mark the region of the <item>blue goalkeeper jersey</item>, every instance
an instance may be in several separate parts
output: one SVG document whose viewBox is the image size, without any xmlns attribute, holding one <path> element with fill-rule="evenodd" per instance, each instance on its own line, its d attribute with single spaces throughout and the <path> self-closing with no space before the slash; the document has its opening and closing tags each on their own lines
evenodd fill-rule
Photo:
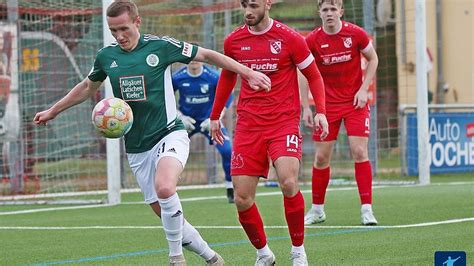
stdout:
<svg viewBox="0 0 474 266">
<path fill-rule="evenodd" d="M 172 79 L 174 90 L 179 90 L 179 109 L 184 115 L 192 117 L 197 121 L 203 121 L 208 118 L 209 118 L 214 100 L 217 85 L 219 77 L 219 73 L 215 70 L 207 65 L 203 65 L 202 71 L 200 75 L 196 76 L 189 74 L 186 67 L 181 68 L 173 75 Z M 225 106 L 228 108 L 232 102 L 233 97 L 231 94 Z"/>
</svg>

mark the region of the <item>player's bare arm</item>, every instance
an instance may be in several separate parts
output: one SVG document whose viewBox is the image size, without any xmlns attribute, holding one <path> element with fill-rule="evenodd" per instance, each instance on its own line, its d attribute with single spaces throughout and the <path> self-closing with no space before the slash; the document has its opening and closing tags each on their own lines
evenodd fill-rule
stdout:
<svg viewBox="0 0 474 266">
<path fill-rule="evenodd" d="M 314 127 L 314 120 L 313 116 L 312 111 L 309 105 L 309 87 L 308 83 L 306 79 L 300 71 L 298 71 L 298 81 L 300 92 L 300 100 L 303 111 L 303 119 L 305 126 L 312 128 Z"/>
<path fill-rule="evenodd" d="M 38 125 L 46 125 L 48 121 L 54 119 L 58 114 L 71 107 L 78 104 L 83 102 L 93 95 L 97 90 L 100 86 L 102 82 L 95 82 L 91 81 L 87 76 L 83 81 L 79 82 L 69 93 L 51 107 L 48 109 L 37 113 L 34 118 L 33 122 Z"/>
<path fill-rule="evenodd" d="M 301 73 L 305 76 L 308 83 L 308 87 L 311 91 L 315 103 L 316 113 L 314 117 L 314 124 L 313 122 L 314 129 L 320 131 L 321 133 L 320 135 L 321 139 L 325 139 L 329 132 L 329 128 L 327 120 L 325 115 L 326 111 L 325 104 L 325 90 L 323 80 L 314 60 L 310 64 L 302 69 L 300 69 Z M 308 94 L 306 89 L 306 95 L 304 98 L 308 99 Z"/>
<path fill-rule="evenodd" d="M 255 71 L 241 64 L 229 57 L 214 51 L 200 47 L 199 46 L 196 56 L 194 60 L 214 65 L 228 70 L 238 74 L 242 77 L 247 80 L 252 89 L 257 90 L 264 90 L 269 91 L 271 88 L 271 82 L 269 78 L 264 74 L 260 72 Z"/>
<path fill-rule="evenodd" d="M 372 46 L 367 52 L 362 52 L 368 61 L 368 63 L 363 83 L 358 91 L 354 97 L 353 105 L 355 106 L 355 109 L 363 108 L 367 104 L 368 98 L 368 89 L 369 85 L 374 77 L 377 69 L 378 63 L 378 57 L 375 50 Z"/>
</svg>

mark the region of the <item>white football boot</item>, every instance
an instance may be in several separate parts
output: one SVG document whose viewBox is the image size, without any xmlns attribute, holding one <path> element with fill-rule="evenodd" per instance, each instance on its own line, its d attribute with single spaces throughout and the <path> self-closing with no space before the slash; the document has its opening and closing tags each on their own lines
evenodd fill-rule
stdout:
<svg viewBox="0 0 474 266">
<path fill-rule="evenodd" d="M 363 204 L 361 207 L 361 223 L 362 225 L 371 226 L 377 225 L 378 222 L 377 221 L 373 213 L 371 204 Z"/>
<path fill-rule="evenodd" d="M 174 256 L 170 256 L 169 259 L 169 266 L 186 266 L 186 262 L 183 254 L 179 254 L 181 255 Z"/>
<path fill-rule="evenodd" d="M 269 251 L 272 253 L 260 256 L 257 253 L 256 263 L 255 261 L 255 266 L 271 266 L 275 265 L 275 257 L 273 253 L 273 252 Z"/>
<path fill-rule="evenodd" d="M 222 257 L 216 252 L 213 258 L 212 258 L 208 261 L 206 261 L 206 266 L 223 266 L 225 263 Z"/>
<path fill-rule="evenodd" d="M 311 208 L 307 213 L 304 218 L 304 224 L 307 225 L 315 224 L 324 222 L 326 220 L 326 216 L 324 210 L 319 211 L 314 208 Z"/>
<path fill-rule="evenodd" d="M 291 255 L 290 260 L 292 261 L 292 265 L 295 266 L 307 266 L 308 264 L 307 257 L 305 253 L 293 252 L 291 252 Z"/>
</svg>

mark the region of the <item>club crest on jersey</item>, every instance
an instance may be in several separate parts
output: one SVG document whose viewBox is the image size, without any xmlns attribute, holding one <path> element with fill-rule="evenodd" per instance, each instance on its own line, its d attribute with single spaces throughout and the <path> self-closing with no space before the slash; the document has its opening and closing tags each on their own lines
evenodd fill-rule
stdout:
<svg viewBox="0 0 474 266">
<path fill-rule="evenodd" d="M 159 59 L 157 55 L 153 54 L 149 54 L 146 59 L 147 64 L 152 67 L 156 67 L 158 65 L 159 61 Z"/>
<path fill-rule="evenodd" d="M 346 48 L 350 48 L 352 45 L 352 38 L 350 37 L 346 38 L 344 38 L 343 41 L 344 45 Z"/>
<path fill-rule="evenodd" d="M 282 46 L 282 45 L 281 41 L 271 41 L 270 44 L 270 48 L 272 53 L 275 54 L 279 54 L 281 52 Z"/>
<path fill-rule="evenodd" d="M 324 65 L 329 65 L 331 62 L 331 58 L 326 56 L 327 57 L 323 57 L 323 61 Z"/>
<path fill-rule="evenodd" d="M 200 89 L 203 94 L 207 93 L 209 90 L 209 84 L 201 84 Z"/>
</svg>

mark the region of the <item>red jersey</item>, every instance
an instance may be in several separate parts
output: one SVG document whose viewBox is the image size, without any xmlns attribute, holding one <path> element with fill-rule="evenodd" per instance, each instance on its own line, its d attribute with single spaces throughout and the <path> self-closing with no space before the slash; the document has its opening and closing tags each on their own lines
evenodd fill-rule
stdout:
<svg viewBox="0 0 474 266">
<path fill-rule="evenodd" d="M 262 72 L 271 79 L 271 90 L 267 92 L 263 90 L 257 91 L 251 89 L 246 79 L 242 79 L 241 89 L 237 109 L 237 127 L 243 126 L 248 130 L 259 130 L 263 127 L 280 127 L 287 123 L 299 123 L 300 117 L 300 100 L 296 67 L 303 70 L 313 62 L 314 58 L 301 35 L 286 25 L 274 20 L 273 19 L 268 28 L 260 32 L 253 32 L 245 25 L 238 28 L 227 37 L 224 43 L 224 51 L 226 55 L 254 70 Z"/>
<path fill-rule="evenodd" d="M 369 39 L 365 31 L 361 28 L 348 22 L 342 21 L 342 25 L 341 29 L 338 33 L 332 34 L 326 33 L 322 27 L 320 27 L 311 32 L 306 38 L 308 46 L 315 58 L 316 62 L 324 81 L 326 96 L 326 103 L 331 104 L 352 104 L 355 95 L 362 84 L 363 73 L 361 67 L 361 52 L 366 52 L 372 47 Z"/>
</svg>

